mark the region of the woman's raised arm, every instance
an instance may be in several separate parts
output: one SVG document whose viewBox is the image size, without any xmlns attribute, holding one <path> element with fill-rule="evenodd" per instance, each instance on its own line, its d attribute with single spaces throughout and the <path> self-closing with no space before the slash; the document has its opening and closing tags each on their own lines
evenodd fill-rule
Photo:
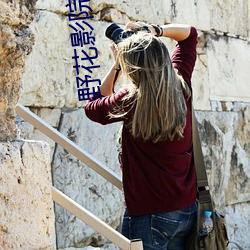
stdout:
<svg viewBox="0 0 250 250">
<path fill-rule="evenodd" d="M 186 39 L 190 34 L 191 28 L 191 26 L 186 24 L 167 24 L 165 25 L 161 25 L 160 28 L 162 28 L 162 36 L 171 38 L 177 41 L 181 41 Z"/>
<path fill-rule="evenodd" d="M 167 24 L 158 26 L 153 24 L 147 24 L 143 22 L 138 21 L 136 22 L 128 22 L 125 27 L 126 30 L 138 28 L 143 26 L 148 28 L 151 32 L 153 34 L 159 36 L 163 36 L 171 38 L 177 41 L 181 41 L 186 39 L 189 35 L 191 30 L 191 26 L 187 24 L 174 24 L 176 23 L 171 24 Z"/>
</svg>

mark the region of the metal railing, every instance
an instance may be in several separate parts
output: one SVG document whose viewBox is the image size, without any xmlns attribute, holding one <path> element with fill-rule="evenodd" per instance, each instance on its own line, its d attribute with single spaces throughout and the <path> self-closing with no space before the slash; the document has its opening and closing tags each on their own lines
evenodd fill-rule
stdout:
<svg viewBox="0 0 250 250">
<path fill-rule="evenodd" d="M 32 112 L 21 104 L 19 103 L 16 108 L 16 113 L 39 130 L 75 156 L 80 160 L 90 167 L 99 174 L 118 188 L 122 191 L 122 182 L 120 177 L 115 173 L 109 169 L 103 164 L 97 160 L 84 150 L 55 129 Z M 98 232 L 120 248 L 126 250 L 130 249 L 133 250 L 143 250 L 142 242 L 139 240 L 130 240 L 125 237 L 107 224 L 102 221 L 83 207 L 78 204 L 70 198 L 54 187 L 52 186 L 51 192 L 52 192 L 52 200 L 61 206 L 83 221 Z"/>
</svg>

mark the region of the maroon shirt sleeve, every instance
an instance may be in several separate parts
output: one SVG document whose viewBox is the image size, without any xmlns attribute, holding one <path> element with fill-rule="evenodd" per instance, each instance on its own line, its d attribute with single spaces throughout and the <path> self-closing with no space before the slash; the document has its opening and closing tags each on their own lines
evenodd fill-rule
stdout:
<svg viewBox="0 0 250 250">
<path fill-rule="evenodd" d="M 195 63 L 196 59 L 197 34 L 195 27 L 191 26 L 191 28 L 190 35 L 185 40 L 178 42 L 175 48 L 171 57 L 171 58 L 173 65 L 178 71 L 189 85 L 191 88 L 191 78 Z"/>
<path fill-rule="evenodd" d="M 91 98 L 87 103 L 85 107 L 85 112 L 87 117 L 93 121 L 101 124 L 104 125 L 124 120 L 124 118 L 116 118 L 110 117 L 110 114 L 115 113 L 118 109 L 120 107 L 123 105 L 123 97 L 128 93 L 128 89 L 122 89 L 118 91 L 118 92 L 108 96 L 104 96 L 101 98 L 96 98 L 98 99 Z M 127 111 L 126 108 L 127 108 L 125 105 L 124 109 L 125 113 Z"/>
</svg>

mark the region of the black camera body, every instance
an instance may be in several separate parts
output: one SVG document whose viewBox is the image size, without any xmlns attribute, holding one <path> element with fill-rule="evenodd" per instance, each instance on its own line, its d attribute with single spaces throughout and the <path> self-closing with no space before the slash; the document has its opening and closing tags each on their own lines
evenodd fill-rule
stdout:
<svg viewBox="0 0 250 250">
<path fill-rule="evenodd" d="M 107 27 L 105 34 L 107 38 L 108 38 L 117 44 L 134 34 L 135 34 L 139 31 L 145 31 L 149 33 L 151 33 L 150 32 L 147 26 L 143 26 L 135 29 L 126 31 L 124 30 L 119 26 L 115 23 L 114 23 Z"/>
</svg>

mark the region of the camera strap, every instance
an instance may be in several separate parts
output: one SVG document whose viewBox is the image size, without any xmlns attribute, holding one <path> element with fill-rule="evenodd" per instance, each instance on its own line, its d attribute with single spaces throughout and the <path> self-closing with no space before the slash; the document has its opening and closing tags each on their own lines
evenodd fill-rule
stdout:
<svg viewBox="0 0 250 250">
<path fill-rule="evenodd" d="M 119 65 L 118 68 L 114 69 L 116 70 L 115 76 L 113 81 L 113 85 L 112 89 L 113 93 L 115 93 L 114 89 L 115 85 L 116 82 L 120 71 L 121 71 L 121 67 Z"/>
</svg>

